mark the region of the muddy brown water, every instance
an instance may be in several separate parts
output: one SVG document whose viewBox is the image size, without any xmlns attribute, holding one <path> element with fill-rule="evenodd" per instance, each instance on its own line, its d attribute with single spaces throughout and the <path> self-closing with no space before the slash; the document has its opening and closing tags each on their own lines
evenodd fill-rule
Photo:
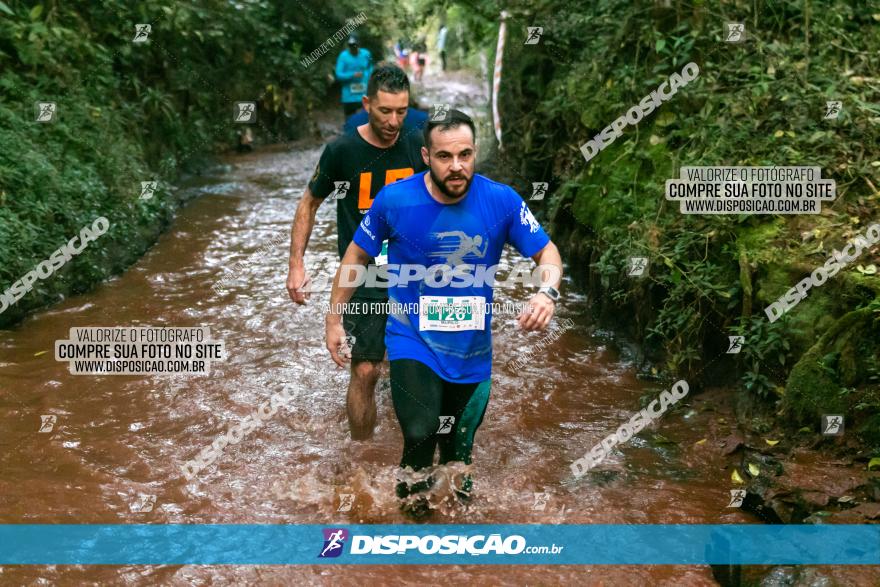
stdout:
<svg viewBox="0 0 880 587">
<path fill-rule="evenodd" d="M 266 255 L 258 251 L 268 243 L 285 239 L 295 207 L 321 151 L 318 142 L 304 142 L 226 158 L 227 168 L 189 183 L 185 188 L 203 194 L 181 210 L 175 223 L 153 249 L 123 275 L 27 319 L 13 330 L 0 332 L 0 523 L 408 523 L 392 496 L 394 467 L 401 455 L 401 434 L 391 406 L 387 376 L 377 390 L 379 420 L 372 440 L 350 441 L 344 403 L 347 374 L 332 363 L 323 345 L 323 318 L 318 306 L 329 294 L 317 294 L 308 307 L 295 307 L 284 292 L 288 245 L 276 243 Z M 568 287 L 556 318 L 575 323 L 536 360 L 520 370 L 507 365 L 544 336 L 515 330 L 511 316 L 493 322 L 495 352 L 491 401 L 474 446 L 475 494 L 471 507 L 441 503 L 431 523 L 757 523 L 749 515 L 727 507 L 730 487 L 728 461 L 699 441 L 727 436 L 734 424 L 729 404 L 722 392 L 698 396 L 613 454 L 598 472 L 570 485 L 570 464 L 639 409 L 642 395 L 657 395 L 662 387 L 637 380 L 629 357 L 587 319 L 587 300 Z M 709 567 L 662 566 L 598 567 L 563 566 L 285 567 L 227 566 L 50 566 L 46 567 L 0 567 L 1 584 L 129 584 L 218 585 L 255 583 L 349 585 L 382 584 L 471 584 L 715 585 Z M 228 360 L 214 363 L 211 376 L 73 376 L 54 357 L 54 340 L 66 339 L 70 328 L 90 326 L 205 326 L 226 345 Z M 294 389 L 296 399 L 189 482 L 179 467 L 286 384 Z M 335 212 L 329 203 L 320 208 L 309 254 L 335 252 Z M 130 511 L 139 495 L 157 496 L 151 513 Z M 498 290 L 497 302 L 526 300 L 526 290 Z M 38 433 L 41 414 L 58 416 L 52 433 Z M 351 512 L 339 512 L 340 494 L 355 495 Z M 861 584 L 861 577 L 840 570 L 839 584 Z M 536 492 L 550 494 L 544 511 L 534 509 Z M 228 291 L 217 294 L 211 286 L 228 275 Z"/>
</svg>

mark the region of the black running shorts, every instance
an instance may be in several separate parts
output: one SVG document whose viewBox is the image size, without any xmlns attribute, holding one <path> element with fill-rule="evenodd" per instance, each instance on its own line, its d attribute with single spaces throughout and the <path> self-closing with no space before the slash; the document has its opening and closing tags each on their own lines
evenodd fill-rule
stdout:
<svg viewBox="0 0 880 587">
<path fill-rule="evenodd" d="M 350 300 L 347 310 L 343 315 L 343 326 L 347 335 L 355 337 L 351 357 L 353 361 L 372 361 L 376 362 L 384 360 L 386 350 L 385 341 L 385 330 L 387 319 L 387 299 L 373 299 L 362 298 Z"/>
</svg>

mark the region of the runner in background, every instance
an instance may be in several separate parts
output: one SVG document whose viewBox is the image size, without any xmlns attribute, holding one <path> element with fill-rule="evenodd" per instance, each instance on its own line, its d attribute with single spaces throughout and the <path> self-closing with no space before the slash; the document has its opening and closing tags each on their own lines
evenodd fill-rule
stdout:
<svg viewBox="0 0 880 587">
<path fill-rule="evenodd" d="M 394 50 L 397 63 L 400 68 L 404 70 L 408 67 L 408 52 L 405 46 L 404 39 L 399 39 L 397 43 L 394 46 Z"/>
<path fill-rule="evenodd" d="M 317 209 L 328 196 L 336 202 L 338 249 L 340 257 L 347 248 L 358 225 L 381 187 L 426 169 L 421 156 L 422 134 L 403 128 L 409 97 L 409 79 L 401 69 L 393 65 L 376 67 L 369 81 L 367 93 L 362 102 L 368 114 L 368 122 L 356 128 L 353 134 L 340 136 L 325 147 L 315 171 L 297 208 L 291 234 L 289 269 L 286 285 L 290 298 L 297 304 L 304 304 L 309 297 L 309 278 L 304 265 L 304 255 L 314 226 Z M 387 299 L 387 289 L 360 287 L 351 300 L 359 308 L 345 314 L 343 323 L 347 335 L 354 338 L 351 348 L 351 375 L 346 398 L 346 407 L 352 439 L 363 440 L 372 436 L 376 421 L 375 389 L 385 355 L 384 333 L 387 315 L 383 307 L 373 311 L 374 306 L 383 306 Z M 379 252 L 376 256 L 375 264 L 384 265 Z"/>
<path fill-rule="evenodd" d="M 437 49 L 439 53 L 441 62 L 441 67 L 443 72 L 447 71 L 446 70 L 446 42 L 448 31 L 448 29 L 445 24 L 442 24 L 438 33 L 437 44 Z"/>
<path fill-rule="evenodd" d="M 424 41 L 418 40 L 414 46 L 413 53 L 411 59 L 411 63 L 413 70 L 413 77 L 415 81 L 421 82 L 426 64 L 426 47 Z"/>
<path fill-rule="evenodd" d="M 347 118 L 361 107 L 361 101 L 366 92 L 367 86 L 372 70 L 372 57 L 369 50 L 359 47 L 359 41 L 357 35 L 351 34 L 348 40 L 348 49 L 342 52 L 337 59 L 335 70 L 335 77 L 342 87 L 341 98 L 344 116 Z"/>
</svg>

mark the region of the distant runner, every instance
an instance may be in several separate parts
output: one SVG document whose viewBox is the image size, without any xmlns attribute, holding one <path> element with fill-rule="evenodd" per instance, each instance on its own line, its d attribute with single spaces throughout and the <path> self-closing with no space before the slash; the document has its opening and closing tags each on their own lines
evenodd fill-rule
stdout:
<svg viewBox="0 0 880 587">
<path fill-rule="evenodd" d="M 402 68 L 402 69 L 406 69 L 408 62 L 408 57 L 409 53 L 405 46 L 405 43 L 403 39 L 399 39 L 397 43 L 394 46 L 394 51 L 398 66 Z"/>
<path fill-rule="evenodd" d="M 413 77 L 416 82 L 421 82 L 423 77 L 424 69 L 426 65 L 426 49 L 423 40 L 418 40 L 413 47 L 413 51 L 410 57 L 411 61 L 411 67 L 413 71 Z"/>
<path fill-rule="evenodd" d="M 390 315 L 386 331 L 394 408 L 403 432 L 404 444 L 400 466 L 417 471 L 431 468 L 438 443 L 441 464 L 458 461 L 470 464 L 474 435 L 483 418 L 488 400 L 491 370 L 491 310 L 484 314 L 485 305 L 493 302 L 492 284 L 475 283 L 467 287 L 452 287 L 426 269 L 443 263 L 446 272 L 469 265 L 478 270 L 498 263 L 505 243 L 511 243 L 521 254 L 552 270 L 542 271 L 542 287 L 529 301 L 532 311 L 522 313 L 517 320 L 524 331 L 545 329 L 553 316 L 562 271 L 560 254 L 521 198 L 512 188 L 473 173 L 476 154 L 473 120 L 458 110 L 449 110 L 445 120 L 427 122 L 422 156 L 430 170 L 384 187 L 359 226 L 337 272 L 331 295 L 331 312 L 326 316 L 327 346 L 335 363 L 345 365 L 337 350 L 345 335 L 339 315 L 332 312 L 334 304 L 347 302 L 355 289 L 340 284 L 340 274 L 349 266 L 364 265 L 381 250 L 383 240 L 388 239 L 389 264 L 421 265 L 430 276 L 390 287 L 389 301 L 403 305 L 403 313 Z M 416 494 L 431 487 L 435 480 L 429 475 L 411 485 L 400 479 L 395 492 L 401 498 L 417 495 L 401 506 L 418 516 L 429 512 L 426 496 Z M 467 500 L 473 480 L 466 476 L 456 494 Z"/>
<path fill-rule="evenodd" d="M 436 46 L 440 56 L 441 64 L 441 70 L 445 72 L 447 64 L 446 43 L 448 29 L 444 23 L 439 29 Z"/>
<path fill-rule="evenodd" d="M 426 167 L 421 157 L 422 136 L 418 132 L 402 130 L 409 97 L 409 82 L 405 73 L 394 65 L 379 66 L 371 76 L 363 104 L 368 113 L 368 122 L 358 127 L 355 134 L 341 136 L 325 147 L 313 176 L 298 206 L 292 229 L 289 274 L 285 285 L 291 298 L 296 304 L 304 304 L 309 297 L 308 289 L 309 281 L 302 260 L 314 225 L 317 208 L 330 195 L 336 200 L 337 212 L 338 252 L 340 256 L 345 252 L 363 215 L 370 207 L 375 196 L 383 186 L 421 171 Z M 372 436 L 376 420 L 375 388 L 379 375 L 379 367 L 385 356 L 384 333 L 387 313 L 354 313 L 345 316 L 344 328 L 353 338 L 351 375 L 346 404 L 352 439 L 362 440 Z M 387 301 L 387 289 L 360 287 L 354 295 L 354 301 L 365 303 Z"/>
<path fill-rule="evenodd" d="M 372 57 L 370 51 L 364 48 L 359 48 L 359 41 L 357 35 L 353 34 L 348 38 L 348 50 L 344 51 L 338 56 L 335 68 L 335 77 L 342 87 L 341 98 L 344 116 L 348 117 L 361 107 L 362 99 L 367 90 L 367 84 L 372 72 Z"/>
</svg>

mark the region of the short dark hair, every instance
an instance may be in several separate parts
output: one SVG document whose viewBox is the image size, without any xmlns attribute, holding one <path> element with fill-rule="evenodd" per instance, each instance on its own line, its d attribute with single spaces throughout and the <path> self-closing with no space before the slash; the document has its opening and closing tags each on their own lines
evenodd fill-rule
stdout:
<svg viewBox="0 0 880 587">
<path fill-rule="evenodd" d="M 377 96 L 379 90 L 392 93 L 398 93 L 402 91 L 409 91 L 410 86 L 408 78 L 405 72 L 399 67 L 395 65 L 388 64 L 376 66 L 369 79 L 367 89 L 367 95 L 372 98 Z"/>
<path fill-rule="evenodd" d="M 474 122 L 468 115 L 456 109 L 449 109 L 442 119 L 432 120 L 430 116 L 426 122 L 423 131 L 423 136 L 425 147 L 430 151 L 431 143 L 430 135 L 433 129 L 439 127 L 441 131 L 456 128 L 462 124 L 466 124 L 471 130 L 475 141 L 476 139 L 476 134 Z"/>
</svg>

